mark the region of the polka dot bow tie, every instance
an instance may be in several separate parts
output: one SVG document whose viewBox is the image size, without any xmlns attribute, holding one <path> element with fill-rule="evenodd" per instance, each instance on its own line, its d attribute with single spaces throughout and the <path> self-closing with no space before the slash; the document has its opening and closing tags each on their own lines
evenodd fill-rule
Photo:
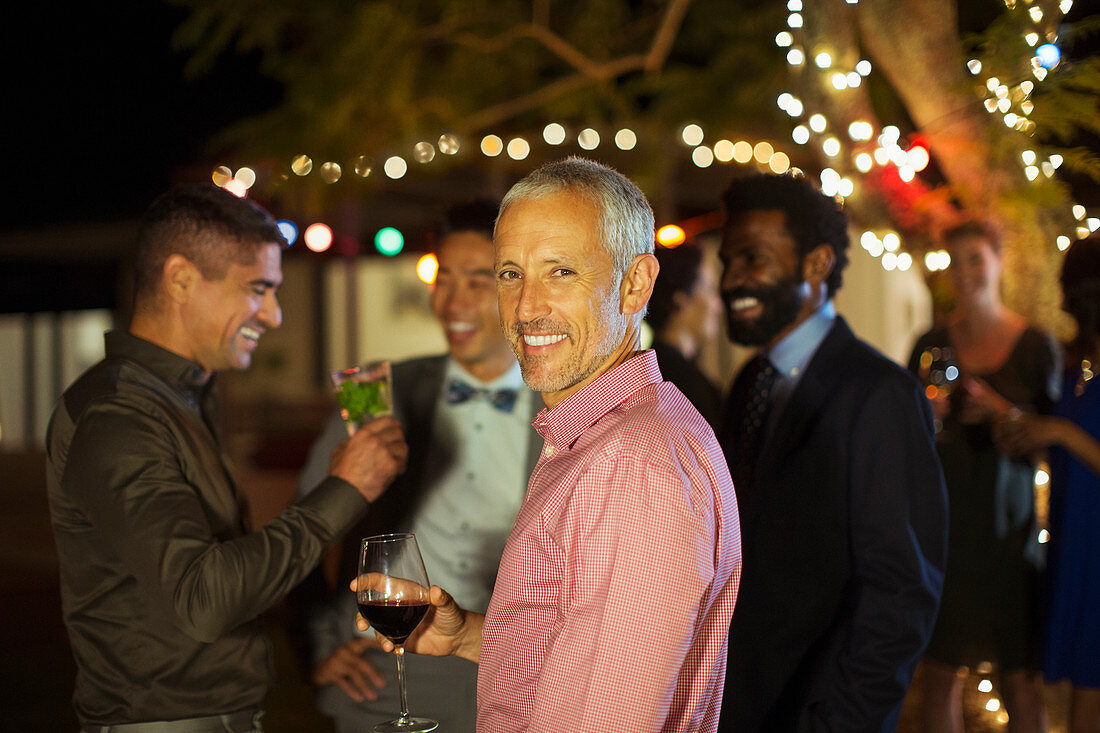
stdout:
<svg viewBox="0 0 1100 733">
<path fill-rule="evenodd" d="M 518 395 L 517 391 L 505 389 L 497 390 L 489 390 L 476 388 L 460 380 L 452 380 L 448 383 L 447 400 L 448 404 L 456 404 L 465 402 L 472 398 L 479 398 L 487 400 L 495 408 L 501 411 L 510 413 L 513 409 Z"/>
</svg>

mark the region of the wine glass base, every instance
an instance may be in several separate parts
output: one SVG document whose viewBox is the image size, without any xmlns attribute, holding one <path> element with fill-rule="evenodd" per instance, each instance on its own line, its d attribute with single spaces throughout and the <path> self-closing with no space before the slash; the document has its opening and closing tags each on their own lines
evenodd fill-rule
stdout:
<svg viewBox="0 0 1100 733">
<path fill-rule="evenodd" d="M 438 722 L 430 719 L 410 717 L 403 721 L 400 718 L 375 725 L 373 729 L 376 733 L 422 733 L 438 729 Z"/>
</svg>

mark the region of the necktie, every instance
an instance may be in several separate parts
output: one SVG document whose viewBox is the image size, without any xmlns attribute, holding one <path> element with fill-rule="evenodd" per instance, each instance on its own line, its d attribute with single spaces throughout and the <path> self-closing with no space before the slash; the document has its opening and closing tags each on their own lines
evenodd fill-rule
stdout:
<svg viewBox="0 0 1100 733">
<path fill-rule="evenodd" d="M 778 372 L 765 355 L 758 355 L 746 367 L 746 377 L 742 383 L 748 385 L 740 412 L 740 420 L 729 427 L 739 426 L 738 431 L 730 437 L 734 442 L 734 454 L 730 467 L 735 486 L 741 492 L 751 488 L 753 474 L 762 444 L 767 423 L 772 389 Z M 733 417 L 737 416 L 736 408 Z"/>
<path fill-rule="evenodd" d="M 447 403 L 456 404 L 465 402 L 472 398 L 478 398 L 487 400 L 495 408 L 503 412 L 512 412 L 518 395 L 517 391 L 505 389 L 491 391 L 474 387 L 460 380 L 454 379 L 447 384 Z"/>
</svg>

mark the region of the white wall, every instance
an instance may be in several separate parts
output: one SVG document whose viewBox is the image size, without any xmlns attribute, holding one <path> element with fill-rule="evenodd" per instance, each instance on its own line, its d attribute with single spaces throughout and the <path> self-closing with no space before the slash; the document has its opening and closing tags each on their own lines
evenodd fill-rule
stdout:
<svg viewBox="0 0 1100 733">
<path fill-rule="evenodd" d="M 921 273 L 919 260 L 907 271 L 885 271 L 878 258 L 871 257 L 854 239 L 849 251 L 850 261 L 845 272 L 844 283 L 836 298 L 837 309 L 847 320 L 856 334 L 902 365 L 906 364 L 916 337 L 930 328 L 932 321 L 932 300 Z"/>
</svg>

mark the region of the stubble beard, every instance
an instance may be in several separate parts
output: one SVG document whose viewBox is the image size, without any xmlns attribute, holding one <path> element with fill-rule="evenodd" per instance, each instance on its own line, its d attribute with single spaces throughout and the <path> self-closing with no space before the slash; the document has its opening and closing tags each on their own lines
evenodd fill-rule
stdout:
<svg viewBox="0 0 1100 733">
<path fill-rule="evenodd" d="M 598 342 L 588 350 L 591 355 L 586 359 L 584 354 L 575 348 L 570 351 L 561 365 L 551 373 L 551 364 L 557 356 L 533 356 L 526 353 L 522 337 L 525 332 L 562 333 L 573 346 L 576 342 L 574 330 L 563 324 L 544 318 L 514 324 L 507 330 L 509 341 L 516 355 L 524 382 L 530 388 L 541 393 L 554 393 L 563 391 L 585 380 L 597 371 L 609 358 L 621 342 L 623 334 L 623 328 L 613 328 L 623 317 L 619 314 L 617 304 L 612 310 L 608 303 L 602 303 L 600 312 L 596 314 L 597 322 L 607 326 Z"/>
</svg>

